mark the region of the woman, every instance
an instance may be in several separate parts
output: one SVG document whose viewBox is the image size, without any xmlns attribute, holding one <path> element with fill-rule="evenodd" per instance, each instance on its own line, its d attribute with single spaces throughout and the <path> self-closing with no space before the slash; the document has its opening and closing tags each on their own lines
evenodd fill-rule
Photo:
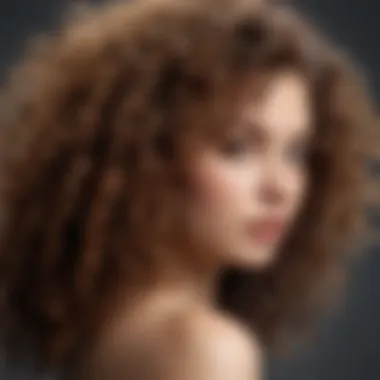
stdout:
<svg viewBox="0 0 380 380">
<path fill-rule="evenodd" d="M 362 160 L 365 152 L 364 136 L 371 125 L 369 102 L 357 76 L 344 59 L 303 22 L 297 14 L 278 5 L 173 1 L 143 1 L 110 5 L 70 24 L 36 53 L 25 59 L 4 94 L 1 138 L 2 170 L 1 288 L 3 295 L 2 319 L 5 347 L 19 364 L 26 347 L 31 347 L 42 369 L 56 369 L 68 379 L 252 380 L 261 378 L 264 349 L 283 343 L 283 337 L 301 330 L 338 275 L 343 253 L 354 240 L 356 223 L 361 211 Z"/>
</svg>

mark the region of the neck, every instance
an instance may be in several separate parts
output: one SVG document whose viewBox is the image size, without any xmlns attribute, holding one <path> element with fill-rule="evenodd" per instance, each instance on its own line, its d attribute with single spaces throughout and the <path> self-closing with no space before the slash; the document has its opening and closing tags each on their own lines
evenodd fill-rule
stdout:
<svg viewBox="0 0 380 380">
<path fill-rule="evenodd" d="M 219 280 L 219 275 L 220 271 L 216 268 L 204 267 L 200 265 L 192 265 L 188 262 L 176 260 L 177 261 L 170 260 L 170 264 L 165 265 L 158 271 L 155 285 L 159 288 L 171 289 L 175 292 L 180 292 L 187 293 L 191 298 L 195 298 L 203 302 L 214 303 L 216 296 Z"/>
<path fill-rule="evenodd" d="M 155 256 L 159 258 L 155 266 L 153 280 L 147 286 L 147 291 L 157 291 L 164 290 L 170 292 L 181 293 L 202 302 L 213 304 L 216 298 L 222 268 L 214 263 L 207 262 L 201 258 L 213 257 L 206 253 L 200 254 L 193 252 L 187 254 L 183 251 L 165 250 L 159 250 Z"/>
</svg>

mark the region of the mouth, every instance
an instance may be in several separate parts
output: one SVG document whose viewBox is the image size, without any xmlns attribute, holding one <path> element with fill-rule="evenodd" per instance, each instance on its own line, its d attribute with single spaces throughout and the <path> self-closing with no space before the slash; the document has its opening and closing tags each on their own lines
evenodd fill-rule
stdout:
<svg viewBox="0 0 380 380">
<path fill-rule="evenodd" d="M 282 235 L 284 230 L 285 224 L 283 219 L 277 218 L 267 218 L 255 221 L 248 224 L 248 233 L 251 238 L 256 242 L 267 244 L 273 243 L 277 241 Z"/>
</svg>

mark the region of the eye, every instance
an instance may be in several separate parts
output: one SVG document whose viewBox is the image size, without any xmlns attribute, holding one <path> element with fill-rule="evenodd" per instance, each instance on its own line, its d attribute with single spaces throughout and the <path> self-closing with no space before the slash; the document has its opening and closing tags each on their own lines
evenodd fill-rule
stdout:
<svg viewBox="0 0 380 380">
<path fill-rule="evenodd" d="M 235 136 L 227 139 L 221 147 L 221 151 L 224 156 L 230 158 L 240 158 L 245 156 L 252 152 L 253 148 L 252 143 L 247 137 L 239 136 Z"/>
</svg>

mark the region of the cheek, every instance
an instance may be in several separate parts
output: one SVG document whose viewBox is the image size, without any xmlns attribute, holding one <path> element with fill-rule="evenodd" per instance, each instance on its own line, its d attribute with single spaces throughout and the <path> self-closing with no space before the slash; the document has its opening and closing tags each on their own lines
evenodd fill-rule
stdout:
<svg viewBox="0 0 380 380">
<path fill-rule="evenodd" d="M 249 179 L 250 178 L 245 169 L 234 166 L 220 158 L 211 156 L 200 161 L 195 165 L 193 164 L 188 178 L 189 188 L 187 203 L 187 230 L 189 231 L 192 243 L 197 242 L 211 252 L 217 252 L 219 256 L 223 252 L 229 252 L 235 240 L 236 230 L 241 223 L 242 219 L 247 211 L 247 205 L 250 201 L 251 195 Z"/>
<path fill-rule="evenodd" d="M 248 182 L 250 177 L 244 170 L 231 167 L 227 164 L 222 162 L 217 159 L 211 159 L 204 161 L 195 167 L 192 175 L 191 182 L 192 196 L 193 200 L 199 206 L 203 207 L 214 214 L 233 214 L 235 210 L 239 210 L 246 205 L 250 193 L 249 189 L 250 185 Z"/>
<path fill-rule="evenodd" d="M 231 203 L 233 203 L 236 196 L 236 183 L 233 183 L 229 178 L 228 174 L 211 168 L 208 170 L 201 170 L 194 179 L 193 184 L 193 193 L 194 201 L 209 206 L 225 205 Z"/>
</svg>

